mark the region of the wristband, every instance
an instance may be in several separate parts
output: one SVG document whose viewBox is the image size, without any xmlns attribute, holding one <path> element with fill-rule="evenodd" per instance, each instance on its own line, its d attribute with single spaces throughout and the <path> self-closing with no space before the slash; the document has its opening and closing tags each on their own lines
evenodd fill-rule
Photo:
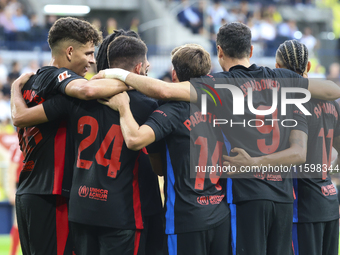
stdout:
<svg viewBox="0 0 340 255">
<path fill-rule="evenodd" d="M 111 69 L 105 69 L 104 72 L 104 77 L 107 78 L 111 79 L 115 78 L 120 80 L 124 82 L 125 82 L 127 75 L 131 72 L 118 68 L 113 68 Z"/>
</svg>

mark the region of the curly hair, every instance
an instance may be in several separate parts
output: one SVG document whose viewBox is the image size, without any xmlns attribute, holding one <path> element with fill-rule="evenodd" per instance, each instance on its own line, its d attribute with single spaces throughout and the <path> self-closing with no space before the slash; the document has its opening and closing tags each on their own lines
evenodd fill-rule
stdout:
<svg viewBox="0 0 340 255">
<path fill-rule="evenodd" d="M 48 43 L 52 51 L 60 43 L 69 40 L 75 41 L 81 44 L 85 44 L 89 42 L 93 42 L 96 46 L 100 44 L 102 40 L 102 33 L 99 31 L 92 25 L 88 22 L 75 18 L 69 17 L 61 18 L 56 21 L 51 28 L 48 35 Z"/>
<path fill-rule="evenodd" d="M 308 60 L 308 50 L 306 46 L 296 40 L 288 40 L 286 41 L 280 45 L 276 53 L 276 58 L 279 63 L 280 61 L 282 65 L 288 69 L 293 71 L 301 75 L 305 72 L 307 66 Z"/>
<path fill-rule="evenodd" d="M 96 59 L 97 67 L 97 73 L 98 71 L 107 69 L 110 67 L 108 59 L 108 49 L 111 42 L 119 36 L 123 35 L 128 36 L 134 37 L 135 38 L 140 39 L 139 35 L 136 32 L 132 31 L 126 31 L 122 29 L 118 30 L 116 30 L 111 34 L 106 37 L 99 48 Z"/>
</svg>

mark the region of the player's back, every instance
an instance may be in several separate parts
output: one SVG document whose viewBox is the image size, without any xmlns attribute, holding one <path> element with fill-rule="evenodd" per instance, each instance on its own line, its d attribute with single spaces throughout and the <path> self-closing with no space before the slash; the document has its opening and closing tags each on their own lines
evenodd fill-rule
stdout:
<svg viewBox="0 0 340 255">
<path fill-rule="evenodd" d="M 123 229 L 141 229 L 143 226 L 140 209 L 140 202 L 138 182 L 138 158 L 141 151 L 133 151 L 127 148 L 122 135 L 119 118 L 119 113 L 95 101 L 84 101 L 61 96 L 64 103 L 55 102 L 55 107 L 45 108 L 48 118 L 55 109 L 59 115 L 67 114 L 71 132 L 75 141 L 75 158 L 73 180 L 70 198 L 70 207 L 69 220 L 76 222 L 86 224 Z M 129 92 L 131 110 L 137 122 L 141 125 L 158 105 L 155 101 L 136 91 Z"/>
<path fill-rule="evenodd" d="M 225 198 L 225 185 L 220 185 L 220 173 L 207 171 L 207 166 L 216 166 L 217 162 L 221 166 L 221 158 L 223 142 L 221 135 L 217 137 L 212 130 L 206 125 L 212 119 L 206 118 L 201 118 L 199 109 L 195 106 L 185 102 L 168 102 L 161 106 L 153 113 L 145 124 L 150 126 L 154 130 L 156 137 L 156 141 L 164 137 L 166 141 L 167 147 L 166 154 L 167 166 L 165 175 L 166 234 L 169 234 L 207 230 L 221 223 L 228 215 L 229 210 Z"/>
<path fill-rule="evenodd" d="M 199 101 L 203 90 L 210 90 L 215 87 L 216 95 L 221 101 L 215 104 L 210 97 L 208 97 L 210 109 L 216 116 L 225 136 L 231 145 L 232 148 L 237 147 L 245 149 L 250 156 L 255 157 L 262 156 L 287 149 L 289 145 L 289 136 L 293 126 L 294 122 L 288 120 L 294 119 L 293 105 L 287 103 L 285 116 L 281 107 L 281 102 L 282 89 L 288 87 L 297 87 L 307 89 L 308 85 L 307 81 L 295 73 L 291 71 L 283 69 L 273 69 L 252 65 L 248 68 L 240 65 L 230 68 L 229 72 L 215 73 L 205 77 L 196 81 L 196 85 Z M 238 202 L 259 199 L 266 199 L 278 202 L 289 203 L 293 203 L 293 197 L 291 180 L 285 178 L 286 174 L 275 173 L 277 174 L 255 174 L 251 177 L 241 179 L 233 179 L 231 183 L 229 193 L 234 195 L 228 202 Z M 214 84 L 230 85 L 230 88 L 217 88 Z M 286 97 L 290 99 L 295 98 L 295 93 L 287 93 Z M 263 111 L 271 109 L 275 109 L 270 113 L 263 115 Z"/>
<path fill-rule="evenodd" d="M 324 222 L 334 220 L 338 218 L 338 206 L 337 191 L 332 183 L 328 170 L 331 164 L 331 157 L 333 138 L 340 135 L 340 123 L 339 118 L 340 108 L 337 102 L 313 99 L 306 104 L 306 108 L 313 114 L 307 117 L 308 127 L 308 135 L 307 156 L 305 164 L 298 166 L 296 175 L 297 179 L 294 179 L 294 188 L 296 195 L 295 207 L 297 208 L 294 218 L 294 222 Z"/>
</svg>

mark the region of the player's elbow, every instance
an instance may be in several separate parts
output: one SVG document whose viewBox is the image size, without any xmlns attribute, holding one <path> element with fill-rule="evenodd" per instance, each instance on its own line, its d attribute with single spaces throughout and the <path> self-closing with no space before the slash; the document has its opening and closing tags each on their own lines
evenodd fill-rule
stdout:
<svg viewBox="0 0 340 255">
<path fill-rule="evenodd" d="M 307 151 L 304 149 L 297 151 L 295 156 L 296 160 L 295 164 L 297 165 L 302 164 L 306 162 L 306 157 Z"/>
<path fill-rule="evenodd" d="M 82 97 L 79 99 L 86 100 L 90 100 L 97 99 L 96 96 L 96 92 L 95 88 L 94 88 L 90 86 L 84 86 L 81 91 L 80 96 Z"/>
<path fill-rule="evenodd" d="M 325 100 L 332 101 L 337 99 L 340 98 L 340 87 L 338 85 L 331 81 L 327 81 L 329 84 L 330 87 L 331 85 L 333 89 L 329 91 L 325 91 Z"/>
<path fill-rule="evenodd" d="M 163 85 L 161 90 L 160 88 L 158 95 L 159 95 L 159 99 L 166 101 L 172 98 L 172 91 L 168 84 L 167 83 L 164 87 Z"/>
<path fill-rule="evenodd" d="M 136 138 L 127 138 L 129 139 L 125 139 L 125 143 L 126 143 L 128 149 L 132 150 L 137 151 L 143 148 L 144 147 L 140 141 L 140 139 Z"/>
<path fill-rule="evenodd" d="M 26 126 L 25 123 L 25 118 L 22 118 L 24 117 L 17 114 L 13 114 L 12 112 L 11 119 L 12 117 L 12 122 L 15 127 L 22 128 Z"/>
</svg>

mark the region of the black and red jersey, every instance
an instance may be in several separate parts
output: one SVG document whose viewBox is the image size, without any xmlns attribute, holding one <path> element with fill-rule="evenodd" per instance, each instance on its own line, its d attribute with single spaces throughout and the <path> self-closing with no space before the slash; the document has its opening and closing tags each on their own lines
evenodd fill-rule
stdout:
<svg viewBox="0 0 340 255">
<path fill-rule="evenodd" d="M 58 120 L 52 122 L 30 127 L 18 129 L 19 143 L 24 156 L 24 166 L 19 179 L 19 184 L 17 194 L 39 194 L 43 195 L 56 194 L 62 194 L 68 196 L 71 181 L 64 178 L 71 166 L 70 158 L 72 144 L 67 136 L 66 123 Z M 37 74 L 32 76 L 24 86 L 22 90 L 23 97 L 27 105 L 31 107 L 42 103 L 56 94 L 65 92 L 65 88 L 70 81 L 84 78 L 65 68 L 58 68 L 51 66 L 47 66 L 38 70 Z"/>
<path fill-rule="evenodd" d="M 212 118 L 201 118 L 200 111 L 196 106 L 185 102 L 168 102 L 156 109 L 151 115 L 145 124 L 151 127 L 155 133 L 156 141 L 165 138 L 167 150 L 166 153 L 166 172 L 164 173 L 165 183 L 164 191 L 165 195 L 166 219 L 166 234 L 174 234 L 188 232 L 207 230 L 216 226 L 222 222 L 228 216 L 229 210 L 225 195 L 225 185 L 220 183 L 221 172 L 213 171 L 206 171 L 205 165 L 214 166 L 221 165 L 221 158 L 223 143 L 222 135 L 219 129 L 217 135 L 208 123 Z"/>
<path fill-rule="evenodd" d="M 197 93 L 198 99 L 198 104 L 201 108 L 201 99 L 203 95 L 207 97 L 208 107 L 208 111 L 213 112 L 225 136 L 232 148 L 237 147 L 245 149 L 250 156 L 257 157 L 284 150 L 289 147 L 289 135 L 294 125 L 293 104 L 288 104 L 286 110 L 286 115 L 283 115 L 281 104 L 282 89 L 289 87 L 308 89 L 308 80 L 291 71 L 284 69 L 272 69 L 265 67 L 259 67 L 254 64 L 248 68 L 240 65 L 230 68 L 229 72 L 216 73 L 200 78 L 190 80 Z M 287 178 L 287 174 L 271 174 L 254 174 L 253 178 L 234 178 L 228 182 L 228 202 L 234 203 L 251 200 L 264 199 L 286 203 L 293 203 L 292 180 Z M 275 109 L 272 113 L 265 115 L 256 114 L 253 112 L 268 110 Z M 230 89 L 222 88 L 217 88 L 214 84 L 225 85 L 232 85 L 233 93 Z M 298 96 L 296 92 L 286 94 L 287 99 L 293 99 Z M 274 92 L 277 88 L 277 97 L 275 106 Z M 233 106 L 235 102 L 241 103 L 238 105 Z M 249 89 L 253 95 L 249 96 Z"/>
<path fill-rule="evenodd" d="M 119 113 L 95 101 L 85 101 L 74 99 L 64 96 L 56 96 L 43 104 L 48 119 L 53 120 L 65 116 L 70 126 L 69 129 L 75 142 L 75 160 L 72 186 L 70 194 L 69 220 L 74 222 L 91 225 L 123 229 L 143 229 L 138 178 L 138 158 L 141 152 L 129 150 L 124 141 L 120 126 Z M 157 106 L 156 102 L 136 91 L 129 92 L 131 110 L 137 122 L 141 125 Z"/>
<path fill-rule="evenodd" d="M 296 179 L 294 179 L 294 189 L 296 196 L 294 203 L 294 222 L 324 222 L 334 220 L 339 218 L 339 204 L 336 189 L 331 180 L 328 170 L 331 164 L 333 139 L 340 135 L 340 122 L 339 120 L 340 108 L 337 102 L 333 101 L 326 101 L 313 99 L 306 104 L 306 108 L 312 113 L 312 116 L 307 116 L 308 128 L 308 135 L 307 158 L 305 164 L 301 165 L 296 168 Z"/>
</svg>

